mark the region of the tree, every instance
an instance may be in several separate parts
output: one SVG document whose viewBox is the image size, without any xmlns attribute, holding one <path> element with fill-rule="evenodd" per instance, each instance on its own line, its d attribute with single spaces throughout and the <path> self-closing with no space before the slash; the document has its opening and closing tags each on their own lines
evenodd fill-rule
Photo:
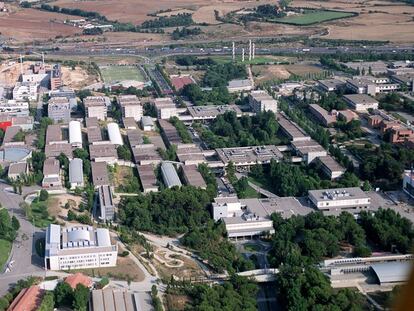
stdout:
<svg viewBox="0 0 414 311">
<path fill-rule="evenodd" d="M 122 146 L 118 146 L 117 150 L 118 156 L 119 158 L 127 161 L 131 161 L 132 157 L 132 155 L 130 149 L 125 145 L 120 145 Z"/>
<path fill-rule="evenodd" d="M 45 201 L 49 198 L 47 197 L 49 196 L 47 191 L 43 189 L 41 190 L 40 191 L 39 196 L 39 200 L 41 201 Z"/>
<path fill-rule="evenodd" d="M 280 0 L 279 3 L 280 7 L 284 9 L 286 9 L 288 7 L 292 0 Z"/>
<path fill-rule="evenodd" d="M 17 217 L 13 215 L 11 221 L 12 228 L 16 231 L 18 231 L 20 227 L 20 224 L 17 218 L 15 218 Z"/>
<path fill-rule="evenodd" d="M 54 299 L 54 294 L 51 292 L 46 292 L 38 309 L 36 310 L 39 311 L 53 311 L 55 302 Z"/>
<path fill-rule="evenodd" d="M 72 221 L 76 220 L 77 216 L 72 210 L 69 210 L 67 214 L 67 219 L 68 221 Z"/>
<path fill-rule="evenodd" d="M 59 283 L 58 283 L 54 291 L 55 301 L 56 306 L 59 307 L 69 307 L 72 305 L 73 297 L 74 294 L 72 289 L 70 285 L 65 282 L 61 282 Z"/>
<path fill-rule="evenodd" d="M 86 311 L 87 309 L 88 302 L 89 298 L 89 289 L 85 286 L 82 284 L 77 284 L 77 285 L 73 293 L 73 302 L 72 306 L 75 311 Z"/>
</svg>

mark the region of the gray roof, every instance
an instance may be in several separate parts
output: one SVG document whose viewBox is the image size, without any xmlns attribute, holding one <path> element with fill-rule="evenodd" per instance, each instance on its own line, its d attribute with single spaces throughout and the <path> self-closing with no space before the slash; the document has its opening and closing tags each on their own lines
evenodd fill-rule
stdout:
<svg viewBox="0 0 414 311">
<path fill-rule="evenodd" d="M 314 197 L 318 202 L 332 201 L 332 200 L 331 196 L 335 196 L 335 200 L 337 198 L 342 198 L 347 200 L 362 199 L 368 198 L 367 194 L 360 188 L 358 187 L 350 187 L 348 188 L 323 189 L 315 190 L 309 190 L 308 193 L 310 197 Z"/>
<path fill-rule="evenodd" d="M 114 206 L 112 193 L 111 189 L 109 185 L 104 185 L 106 186 L 101 186 L 98 188 L 98 192 L 100 211 L 100 218 L 103 220 L 109 220 L 113 219 L 114 215 Z"/>
<path fill-rule="evenodd" d="M 107 168 L 107 164 L 104 162 L 91 162 L 91 167 L 93 184 L 95 187 L 103 185 L 109 185 L 109 177 Z"/>
<path fill-rule="evenodd" d="M 102 290 L 92 290 L 91 306 L 90 310 L 95 311 L 107 310 L 108 311 L 150 311 L 154 310 L 152 304 L 152 300 L 150 294 L 145 292 L 135 293 L 129 291 L 125 291 L 117 289 L 106 288 Z"/>
<path fill-rule="evenodd" d="M 9 176 L 11 174 L 15 175 L 26 174 L 27 170 L 27 162 L 17 162 L 19 163 L 14 163 L 10 164 L 8 172 Z"/>
<path fill-rule="evenodd" d="M 82 159 L 78 158 L 74 158 L 76 159 L 71 160 L 69 164 L 69 179 L 70 183 L 83 183 L 83 163 Z"/>
<path fill-rule="evenodd" d="M 161 166 L 161 170 L 163 178 L 165 185 L 169 188 L 176 186 L 182 187 L 182 184 L 175 169 L 173 164 L 168 162 L 163 162 Z"/>
<path fill-rule="evenodd" d="M 382 284 L 384 283 L 401 282 L 407 281 L 409 279 L 410 273 L 412 266 L 412 262 L 386 262 L 384 263 L 380 263 L 371 265 L 371 267 L 375 273 L 378 278 L 380 283 Z"/>
<path fill-rule="evenodd" d="M 142 126 L 154 126 L 154 122 L 152 118 L 148 116 L 142 116 L 141 120 Z"/>
</svg>

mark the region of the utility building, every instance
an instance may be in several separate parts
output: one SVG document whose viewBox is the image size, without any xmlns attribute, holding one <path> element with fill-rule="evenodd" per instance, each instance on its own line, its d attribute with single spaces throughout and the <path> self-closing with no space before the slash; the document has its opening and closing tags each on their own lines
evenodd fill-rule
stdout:
<svg viewBox="0 0 414 311">
<path fill-rule="evenodd" d="M 175 186 L 181 187 L 183 185 L 182 184 L 177 173 L 175 168 L 173 164 L 168 162 L 163 162 L 161 166 L 161 170 L 164 183 L 168 188 L 171 188 Z"/>
<path fill-rule="evenodd" d="M 69 162 L 69 182 L 71 186 L 71 189 L 74 189 L 78 187 L 83 187 L 84 185 L 83 170 L 83 163 L 82 159 L 79 158 L 75 158 Z"/>
<path fill-rule="evenodd" d="M 70 121 L 69 126 L 69 141 L 72 146 L 72 147 L 81 148 L 82 146 L 82 140 L 81 123 L 78 121 Z"/>
<path fill-rule="evenodd" d="M 109 138 L 112 144 L 119 146 L 123 145 L 123 141 L 118 124 L 116 123 L 108 123 L 108 126 L 107 124 Z"/>
</svg>

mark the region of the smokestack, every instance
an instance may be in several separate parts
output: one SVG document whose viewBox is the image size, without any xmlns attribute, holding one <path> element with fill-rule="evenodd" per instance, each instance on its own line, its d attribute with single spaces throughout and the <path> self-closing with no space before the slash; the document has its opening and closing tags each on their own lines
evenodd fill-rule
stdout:
<svg viewBox="0 0 414 311">
<path fill-rule="evenodd" d="M 235 61 L 235 42 L 232 42 L 232 60 Z"/>
<path fill-rule="evenodd" d="M 23 58 L 21 54 L 20 56 L 20 70 L 22 76 L 23 74 Z"/>
<path fill-rule="evenodd" d="M 249 61 L 253 60 L 252 59 L 252 42 L 253 41 L 249 40 Z"/>
<path fill-rule="evenodd" d="M 245 50 L 246 49 L 242 48 L 242 62 L 246 61 L 245 60 Z"/>
<path fill-rule="evenodd" d="M 253 43 L 252 48 L 252 58 L 255 59 L 255 43 Z"/>
</svg>

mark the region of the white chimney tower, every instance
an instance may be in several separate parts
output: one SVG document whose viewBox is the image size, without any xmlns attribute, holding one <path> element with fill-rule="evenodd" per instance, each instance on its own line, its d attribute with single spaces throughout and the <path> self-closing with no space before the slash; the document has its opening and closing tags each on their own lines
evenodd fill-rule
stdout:
<svg viewBox="0 0 414 311">
<path fill-rule="evenodd" d="M 252 59 L 252 42 L 253 41 L 249 40 L 249 61 L 253 60 Z"/>
<path fill-rule="evenodd" d="M 245 60 L 245 50 L 246 49 L 242 48 L 242 62 L 246 61 Z"/>
<path fill-rule="evenodd" d="M 253 43 L 252 48 L 252 58 L 255 59 L 255 43 Z"/>
<path fill-rule="evenodd" d="M 232 60 L 235 61 L 235 51 L 236 53 L 235 48 L 235 42 L 232 42 Z"/>
</svg>

